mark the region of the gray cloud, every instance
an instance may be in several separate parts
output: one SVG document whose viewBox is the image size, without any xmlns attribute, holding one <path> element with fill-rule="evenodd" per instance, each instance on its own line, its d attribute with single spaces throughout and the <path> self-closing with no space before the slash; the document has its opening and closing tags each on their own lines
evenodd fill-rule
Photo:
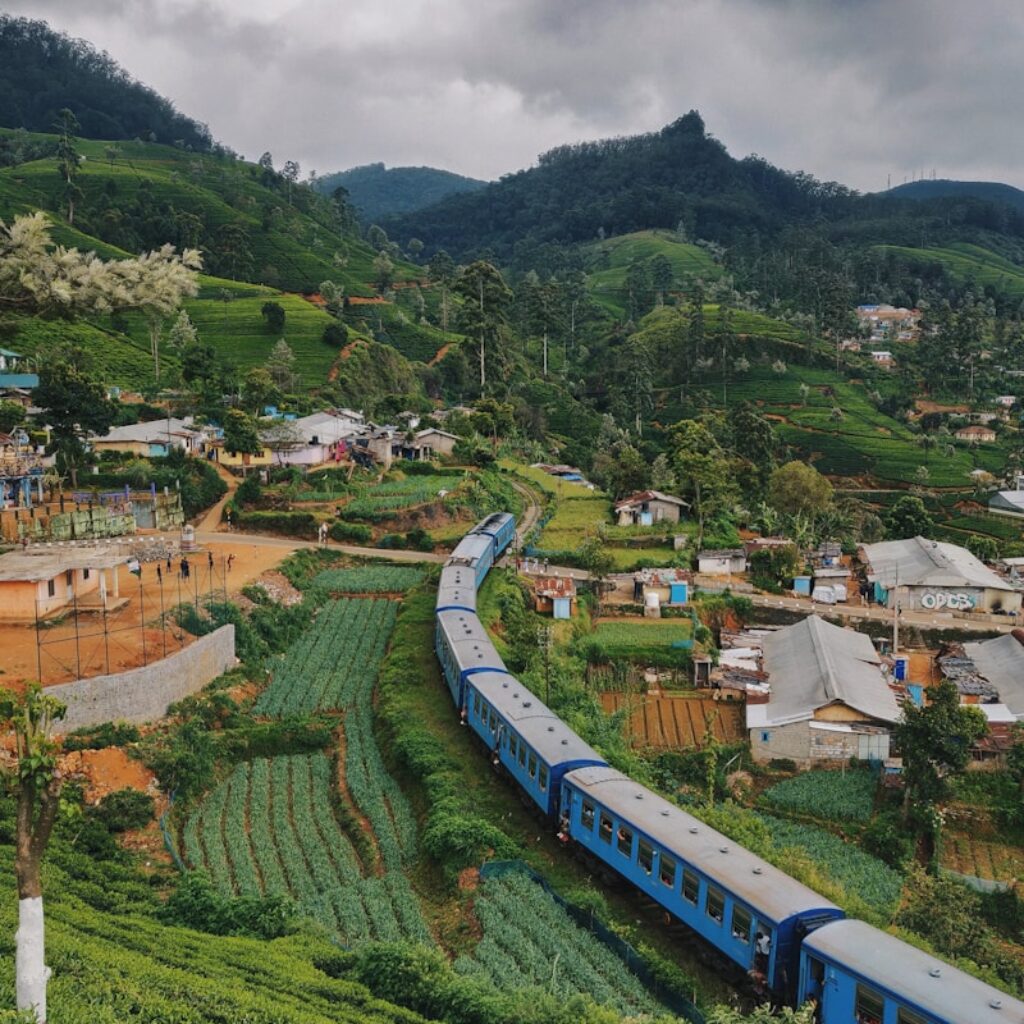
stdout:
<svg viewBox="0 0 1024 1024">
<path fill-rule="evenodd" d="M 575 0 L 383 0 L 359 5 L 320 0 L 6 0 L 7 11 L 47 19 L 56 27 L 92 41 L 190 115 L 209 123 L 216 137 L 253 159 L 265 149 L 323 172 L 378 159 L 391 164 L 426 163 L 489 178 L 531 164 L 538 153 L 565 142 L 653 130 L 693 108 L 699 108 L 711 130 L 738 156 L 755 151 L 781 166 L 872 190 L 920 170 L 950 177 L 991 178 L 1024 185 L 1024 135 L 1016 130 L 1016 102 L 1024 85 L 1024 11 L 1017 0 L 990 0 L 973 6 L 958 0 Z"/>
</svg>

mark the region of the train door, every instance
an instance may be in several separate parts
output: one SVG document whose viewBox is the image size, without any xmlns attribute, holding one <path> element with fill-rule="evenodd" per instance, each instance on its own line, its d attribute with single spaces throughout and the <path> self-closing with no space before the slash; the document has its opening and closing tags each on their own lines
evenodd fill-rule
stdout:
<svg viewBox="0 0 1024 1024">
<path fill-rule="evenodd" d="M 805 964 L 804 1001 L 813 1000 L 816 1006 L 814 1018 L 817 1023 L 827 1019 L 824 1003 L 826 989 L 825 982 L 825 963 L 811 954 L 807 954 Z"/>
</svg>

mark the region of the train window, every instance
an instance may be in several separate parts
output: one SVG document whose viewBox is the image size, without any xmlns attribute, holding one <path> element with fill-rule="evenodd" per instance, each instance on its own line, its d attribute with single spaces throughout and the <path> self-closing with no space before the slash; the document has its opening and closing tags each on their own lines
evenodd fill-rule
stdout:
<svg viewBox="0 0 1024 1024">
<path fill-rule="evenodd" d="M 510 733 L 508 741 L 508 747 L 511 759 L 514 760 L 515 758 L 518 745 L 518 737 Z"/>
<path fill-rule="evenodd" d="M 684 869 L 683 876 L 682 895 L 687 901 L 696 906 L 699 898 L 699 878 L 696 873 L 688 869 Z"/>
<path fill-rule="evenodd" d="M 676 875 L 676 862 L 666 854 L 662 852 L 659 859 L 660 870 L 659 877 L 662 884 L 670 888 L 674 888 Z"/>
<path fill-rule="evenodd" d="M 478 692 L 474 694 L 474 701 L 473 706 L 475 715 L 479 720 L 481 712 L 481 698 Z"/>
<path fill-rule="evenodd" d="M 518 749 L 518 762 L 521 768 L 526 765 L 526 745 L 520 741 Z"/>
<path fill-rule="evenodd" d="M 645 874 L 651 875 L 653 868 L 653 848 L 647 841 L 640 839 L 638 845 L 638 863 Z"/>
<path fill-rule="evenodd" d="M 725 900 L 724 893 L 719 889 L 709 886 L 707 891 L 706 912 L 709 917 L 720 924 L 724 918 L 724 908 Z"/>
<path fill-rule="evenodd" d="M 624 826 L 620 826 L 617 835 L 617 844 L 619 852 L 629 857 L 632 857 L 633 836 L 633 832 Z"/>
<path fill-rule="evenodd" d="M 531 753 L 529 756 L 528 773 L 531 779 L 535 778 L 537 769 L 537 759 L 535 755 Z"/>
<path fill-rule="evenodd" d="M 752 922 L 752 918 L 750 912 L 741 906 L 735 905 L 733 909 L 731 930 L 733 938 L 745 943 L 749 943 Z"/>
<path fill-rule="evenodd" d="M 599 825 L 599 836 L 602 841 L 610 844 L 613 830 L 613 824 L 611 819 L 603 810 L 600 814 Z"/>
<path fill-rule="evenodd" d="M 582 802 L 580 817 L 581 823 L 584 828 L 591 831 L 593 830 L 595 815 L 595 804 L 585 799 Z"/>
<path fill-rule="evenodd" d="M 548 770 L 545 766 L 541 765 L 539 770 L 538 783 L 541 792 L 546 792 L 548 785 Z"/>
<path fill-rule="evenodd" d="M 897 1024 L 928 1024 L 926 1018 L 919 1014 L 902 1007 L 898 1007 Z"/>
<path fill-rule="evenodd" d="M 881 994 L 863 985 L 858 984 L 856 988 L 855 1017 L 857 1024 L 882 1024 L 884 1013 L 884 999 Z"/>
</svg>

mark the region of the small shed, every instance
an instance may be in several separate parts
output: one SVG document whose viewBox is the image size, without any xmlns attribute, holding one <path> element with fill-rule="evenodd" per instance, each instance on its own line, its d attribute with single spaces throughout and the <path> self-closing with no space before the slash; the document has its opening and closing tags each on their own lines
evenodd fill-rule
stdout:
<svg viewBox="0 0 1024 1024">
<path fill-rule="evenodd" d="M 637 525 L 646 526 L 661 522 L 679 523 L 683 509 L 688 507 L 687 503 L 681 499 L 655 490 L 647 490 L 635 493 L 617 502 L 614 506 L 618 525 L 623 526 Z"/>
<path fill-rule="evenodd" d="M 646 601 L 648 595 L 654 593 L 658 595 L 659 605 L 679 607 L 688 604 L 691 581 L 691 574 L 686 570 L 675 568 L 649 569 L 637 573 L 634 577 L 634 600 L 642 599 Z M 637 593 L 638 587 L 641 593 Z"/>
<path fill-rule="evenodd" d="M 996 433 L 991 427 L 975 424 L 963 427 L 955 431 L 955 435 L 956 439 L 973 443 L 990 443 L 996 441 Z"/>
<path fill-rule="evenodd" d="M 698 570 L 701 574 L 712 575 L 732 575 L 745 573 L 747 564 L 745 551 L 741 549 L 722 549 L 701 551 L 698 555 Z"/>
<path fill-rule="evenodd" d="M 575 580 L 571 577 L 550 576 L 552 577 L 538 577 L 535 582 L 535 610 L 539 613 L 550 613 L 554 619 L 570 619 L 575 610 L 576 592 Z"/>
<path fill-rule="evenodd" d="M 453 452 L 460 439 L 458 435 L 438 428 L 427 428 L 416 432 L 413 445 L 420 450 L 419 459 L 429 459 L 439 456 L 450 456 Z"/>
</svg>

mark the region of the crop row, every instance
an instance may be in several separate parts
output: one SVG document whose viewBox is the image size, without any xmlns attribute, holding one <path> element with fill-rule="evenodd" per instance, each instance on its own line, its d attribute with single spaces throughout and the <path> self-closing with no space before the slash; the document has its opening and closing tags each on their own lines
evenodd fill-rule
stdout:
<svg viewBox="0 0 1024 1024">
<path fill-rule="evenodd" d="M 794 848 L 807 854 L 826 875 L 839 884 L 850 894 L 858 897 L 873 908 L 888 917 L 894 912 L 899 900 L 903 881 L 902 875 L 878 859 L 820 828 L 784 821 L 768 815 L 758 815 L 767 826 L 777 849 Z"/>
<path fill-rule="evenodd" d="M 288 894 L 295 900 L 301 912 L 316 919 L 349 942 L 367 939 L 392 940 L 429 938 L 414 895 L 403 876 L 364 877 L 357 853 L 333 814 L 329 760 L 322 754 L 277 757 L 241 763 L 207 798 L 185 828 L 185 856 L 192 867 L 205 867 L 214 883 L 225 892 L 242 895 Z"/>
<path fill-rule="evenodd" d="M 576 925 L 550 895 L 523 873 L 513 873 L 483 881 L 474 905 L 484 935 L 471 957 L 461 957 L 455 964 L 460 972 L 487 975 L 500 990 L 538 986 L 564 998 L 583 993 L 625 1015 L 656 1014 L 660 1007 L 626 965 L 591 934 Z"/>
<path fill-rule="evenodd" d="M 386 649 L 396 616 L 396 605 L 391 601 L 344 599 L 326 603 L 314 623 L 286 652 L 273 669 L 272 681 L 254 704 L 256 714 L 281 715 L 340 708 L 349 704 L 359 682 L 366 678 L 374 679 Z"/>
<path fill-rule="evenodd" d="M 316 575 L 311 583 L 313 588 L 329 592 L 350 594 L 395 593 L 403 592 L 418 584 L 423 578 L 424 574 L 422 570 L 405 566 L 376 565 L 362 567 L 326 570 Z"/>
<path fill-rule="evenodd" d="M 877 783 L 876 775 L 867 768 L 843 772 L 819 770 L 808 771 L 774 785 L 764 793 L 764 799 L 773 806 L 825 819 L 864 822 L 869 820 L 872 814 Z"/>
</svg>

